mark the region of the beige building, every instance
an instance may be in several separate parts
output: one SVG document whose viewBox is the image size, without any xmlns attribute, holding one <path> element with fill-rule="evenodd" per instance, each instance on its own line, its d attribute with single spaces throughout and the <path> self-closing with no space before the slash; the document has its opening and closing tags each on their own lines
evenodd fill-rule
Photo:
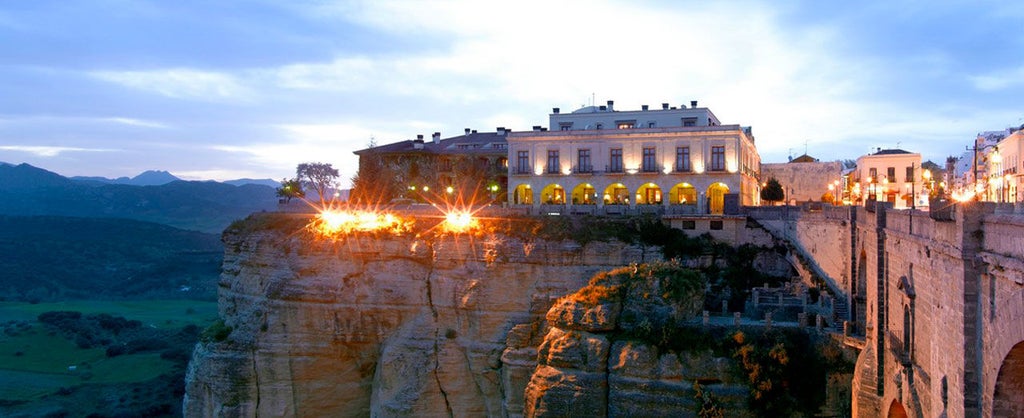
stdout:
<svg viewBox="0 0 1024 418">
<path fill-rule="evenodd" d="M 790 204 L 813 201 L 820 202 L 828 195 L 833 197 L 836 204 L 840 203 L 849 196 L 845 192 L 842 163 L 838 161 L 828 162 L 822 162 L 807 155 L 804 155 L 786 163 L 768 163 L 762 164 L 761 176 L 762 184 L 771 178 L 775 178 L 782 185 L 785 195 L 785 201 Z"/>
<path fill-rule="evenodd" d="M 921 154 L 898 149 L 880 149 L 875 153 L 862 156 L 857 159 L 857 167 L 853 175 L 853 181 L 851 193 L 856 201 L 863 203 L 870 201 L 886 201 L 894 204 L 894 208 L 926 207 L 928 203 L 928 192 L 924 186 L 925 171 L 921 167 Z"/>
<path fill-rule="evenodd" d="M 1019 202 L 1024 200 L 1024 196 L 1018 187 L 1024 179 L 1024 169 L 1021 158 L 1024 153 L 1024 129 L 1014 131 L 1014 132 L 1000 141 L 990 150 L 986 154 L 984 159 L 987 166 L 985 172 L 989 174 L 986 180 L 987 187 L 985 200 L 997 202 Z"/>
<path fill-rule="evenodd" d="M 509 177 L 509 202 L 514 205 L 586 207 L 659 207 L 670 213 L 701 213 L 722 214 L 727 208 L 759 204 L 758 175 L 761 163 L 750 128 L 737 125 L 722 125 L 711 111 L 691 101 L 690 106 L 670 107 L 666 102 L 660 109 L 650 110 L 647 105 L 636 111 L 616 111 L 610 100 L 606 106 L 589 106 L 564 115 L 557 107 L 550 116 L 551 131 L 537 126 L 530 132 L 513 132 L 508 135 Z"/>
</svg>

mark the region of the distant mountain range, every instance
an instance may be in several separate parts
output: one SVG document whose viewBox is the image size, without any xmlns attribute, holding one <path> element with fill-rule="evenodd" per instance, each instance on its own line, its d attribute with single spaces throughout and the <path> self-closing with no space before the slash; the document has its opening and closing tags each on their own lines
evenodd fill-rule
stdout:
<svg viewBox="0 0 1024 418">
<path fill-rule="evenodd" d="M 134 177 L 121 177 L 112 179 L 110 178 L 94 176 L 74 176 L 68 179 L 81 182 L 94 185 L 109 184 L 117 184 L 143 186 L 157 186 L 181 180 L 183 180 L 166 171 L 156 170 L 148 170 Z M 222 183 L 238 186 L 250 184 L 263 185 L 274 188 L 279 187 L 280 182 L 270 179 L 254 179 L 244 178 L 242 179 L 223 181 Z M 7 163 L 0 163 L 2 165 Z"/>
<path fill-rule="evenodd" d="M 253 212 L 273 210 L 277 207 L 276 191 L 268 184 L 252 184 L 240 179 L 238 185 L 208 181 L 183 181 L 164 171 L 149 171 L 130 179 L 122 178 L 130 184 L 118 184 L 121 179 L 87 178 L 70 179 L 49 171 L 26 164 L 0 164 L 0 215 L 37 216 L 42 215 L 99 218 L 124 218 L 158 223 L 184 229 L 212 233 L 218 233 L 235 220 L 243 218 Z"/>
</svg>

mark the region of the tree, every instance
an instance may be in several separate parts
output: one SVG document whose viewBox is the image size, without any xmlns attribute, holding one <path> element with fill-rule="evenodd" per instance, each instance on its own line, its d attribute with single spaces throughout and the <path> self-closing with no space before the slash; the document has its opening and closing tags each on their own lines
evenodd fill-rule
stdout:
<svg viewBox="0 0 1024 418">
<path fill-rule="evenodd" d="M 277 196 L 284 198 L 288 203 L 293 198 L 300 198 L 304 197 L 304 193 L 301 182 L 298 177 L 291 179 L 281 179 L 281 187 L 276 188 Z"/>
<path fill-rule="evenodd" d="M 381 156 L 369 154 L 360 156 L 359 170 L 352 180 L 352 190 L 350 194 L 350 200 L 365 204 L 376 204 L 385 203 L 398 196 L 401 191 L 394 170 L 387 166 Z"/>
<path fill-rule="evenodd" d="M 766 201 L 773 205 L 774 203 L 785 199 L 785 194 L 781 184 L 772 176 L 767 182 L 760 195 L 762 200 Z"/>
<path fill-rule="evenodd" d="M 324 196 L 327 192 L 334 184 L 339 175 L 338 170 L 332 167 L 331 163 L 317 163 L 302 163 L 297 166 L 296 177 L 303 185 L 308 187 L 316 192 L 321 202 L 325 202 Z"/>
</svg>

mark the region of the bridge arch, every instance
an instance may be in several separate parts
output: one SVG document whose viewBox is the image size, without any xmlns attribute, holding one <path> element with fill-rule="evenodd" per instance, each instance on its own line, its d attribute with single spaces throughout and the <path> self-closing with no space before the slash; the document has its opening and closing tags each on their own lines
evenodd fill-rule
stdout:
<svg viewBox="0 0 1024 418">
<path fill-rule="evenodd" d="M 894 399 L 890 405 L 887 416 L 889 418 L 907 418 L 908 416 L 907 412 L 903 406 L 899 401 Z"/>
<path fill-rule="evenodd" d="M 1024 417 L 1024 340 L 1014 345 L 1001 364 L 996 380 L 993 398 L 993 417 Z"/>
</svg>

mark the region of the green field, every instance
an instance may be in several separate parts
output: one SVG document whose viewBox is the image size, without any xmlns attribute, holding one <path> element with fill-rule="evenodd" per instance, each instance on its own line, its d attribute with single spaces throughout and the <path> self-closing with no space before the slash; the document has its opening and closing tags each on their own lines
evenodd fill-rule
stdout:
<svg viewBox="0 0 1024 418">
<path fill-rule="evenodd" d="M 0 400 L 13 401 L 32 401 L 61 389 L 82 385 L 142 382 L 172 371 L 174 364 L 154 352 L 146 352 L 107 357 L 104 348 L 79 348 L 75 343 L 36 320 L 40 313 L 51 311 L 78 311 L 84 314 L 105 313 L 141 321 L 144 327 L 174 329 L 192 324 L 204 328 L 216 319 L 217 311 L 216 303 L 190 300 L 156 300 L 152 301 L 78 301 L 36 304 L 0 302 L 0 322 L 8 332 L 0 333 Z"/>
</svg>

